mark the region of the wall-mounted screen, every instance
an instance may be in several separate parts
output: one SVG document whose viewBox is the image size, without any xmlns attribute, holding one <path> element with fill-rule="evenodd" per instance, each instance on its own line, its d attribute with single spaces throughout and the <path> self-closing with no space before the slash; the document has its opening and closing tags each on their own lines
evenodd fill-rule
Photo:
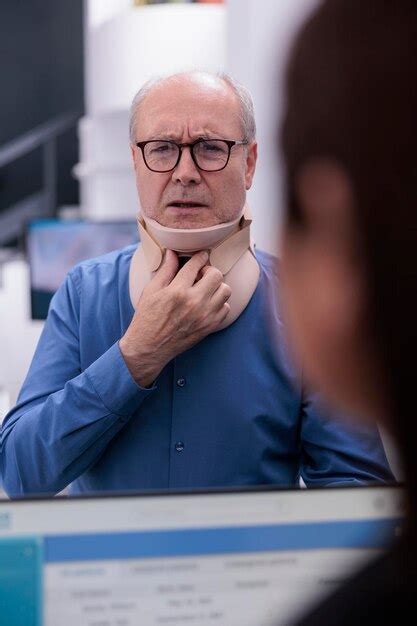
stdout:
<svg viewBox="0 0 417 626">
<path fill-rule="evenodd" d="M 138 229 L 135 221 L 121 221 L 101 222 L 78 220 L 35 220 L 28 224 L 26 244 L 30 269 L 31 307 L 32 319 L 46 319 L 50 301 L 55 292 L 59 287 L 72 267 L 80 262 L 138 242 Z"/>
</svg>

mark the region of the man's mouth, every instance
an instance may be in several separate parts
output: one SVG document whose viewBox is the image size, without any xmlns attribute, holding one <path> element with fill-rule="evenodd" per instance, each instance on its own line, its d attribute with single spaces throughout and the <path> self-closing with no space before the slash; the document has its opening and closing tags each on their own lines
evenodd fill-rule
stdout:
<svg viewBox="0 0 417 626">
<path fill-rule="evenodd" d="M 187 209 L 188 208 L 202 208 L 206 206 L 207 205 L 201 204 L 203 203 L 188 201 L 190 202 L 170 202 L 168 206 L 179 208 Z"/>
</svg>

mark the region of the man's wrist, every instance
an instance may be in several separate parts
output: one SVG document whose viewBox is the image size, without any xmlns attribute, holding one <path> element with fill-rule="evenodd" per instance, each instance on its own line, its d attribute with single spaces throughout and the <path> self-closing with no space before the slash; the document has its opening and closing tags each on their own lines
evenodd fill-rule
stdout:
<svg viewBox="0 0 417 626">
<path fill-rule="evenodd" d="M 151 387 L 162 369 L 162 366 L 154 362 L 154 359 L 146 358 L 146 355 L 141 355 L 131 349 L 128 341 L 123 336 L 119 342 L 120 351 L 128 369 L 133 378 L 138 385 L 143 388 L 147 388 Z"/>
</svg>

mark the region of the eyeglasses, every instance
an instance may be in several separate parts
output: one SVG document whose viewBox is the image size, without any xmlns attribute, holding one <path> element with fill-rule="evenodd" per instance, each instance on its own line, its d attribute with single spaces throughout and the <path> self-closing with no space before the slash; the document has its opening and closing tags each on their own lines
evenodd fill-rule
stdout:
<svg viewBox="0 0 417 626">
<path fill-rule="evenodd" d="M 155 140 L 137 142 L 135 145 L 141 149 L 144 161 L 146 165 L 151 171 L 163 173 L 174 170 L 177 166 L 181 158 L 183 148 L 189 147 L 192 159 L 194 163 L 200 170 L 213 172 L 222 170 L 226 167 L 229 161 L 231 150 L 235 145 L 247 145 L 248 141 L 233 141 L 217 139 L 200 139 L 192 143 L 187 143 L 179 144 L 173 141 Z"/>
</svg>

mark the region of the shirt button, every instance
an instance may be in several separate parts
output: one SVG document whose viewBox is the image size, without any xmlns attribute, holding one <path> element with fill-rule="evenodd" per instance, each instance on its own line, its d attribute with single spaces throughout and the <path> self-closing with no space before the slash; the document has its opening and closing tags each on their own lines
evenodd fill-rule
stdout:
<svg viewBox="0 0 417 626">
<path fill-rule="evenodd" d="M 184 443 L 180 441 L 176 443 L 175 446 L 176 451 L 179 452 L 183 451 L 184 447 Z"/>
<path fill-rule="evenodd" d="M 186 382 L 185 378 L 181 377 L 177 379 L 177 386 L 182 387 L 184 387 L 186 383 Z"/>
</svg>

